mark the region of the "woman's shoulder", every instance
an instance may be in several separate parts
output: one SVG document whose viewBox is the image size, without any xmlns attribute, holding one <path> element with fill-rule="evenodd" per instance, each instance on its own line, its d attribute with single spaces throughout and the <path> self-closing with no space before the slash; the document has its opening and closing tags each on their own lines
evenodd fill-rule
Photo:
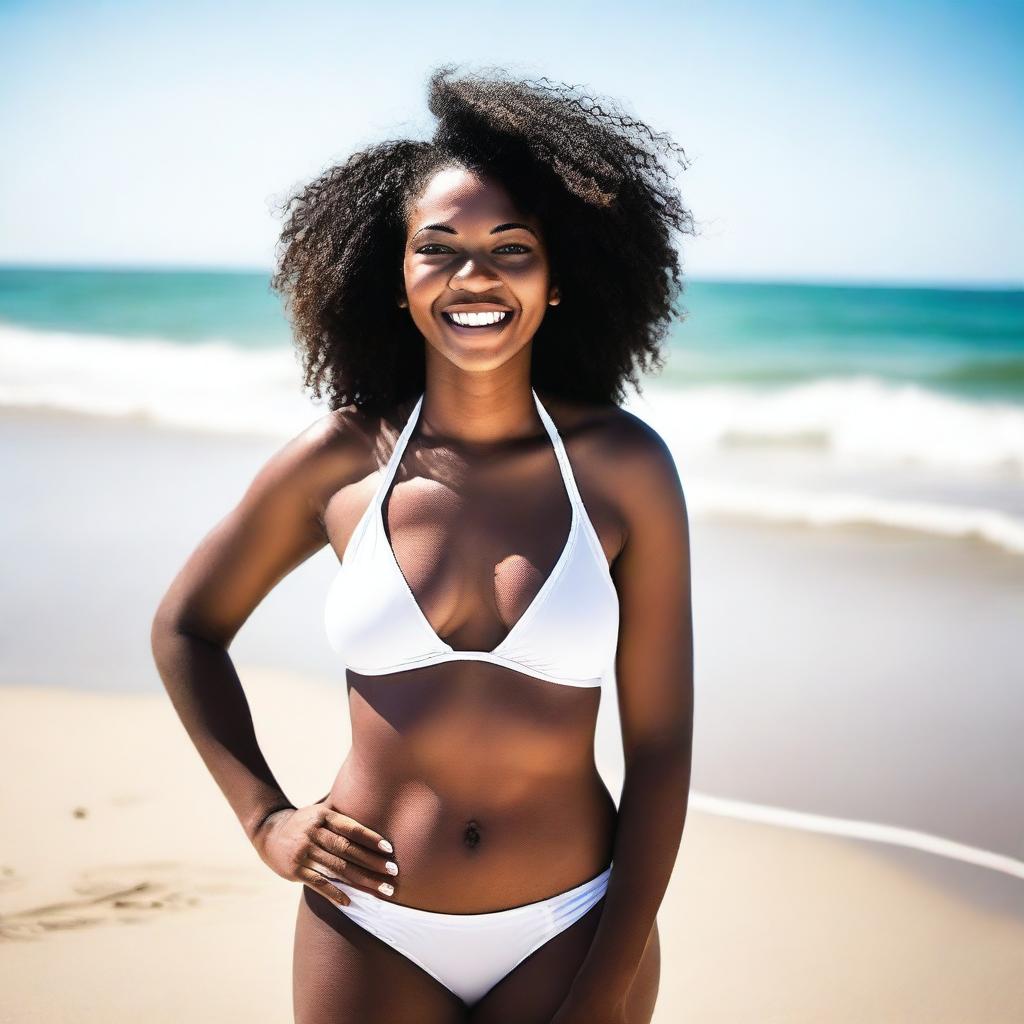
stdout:
<svg viewBox="0 0 1024 1024">
<path fill-rule="evenodd" d="M 310 463 L 355 463 L 373 447 L 374 439 L 379 431 L 379 419 L 368 415 L 351 405 L 328 411 L 311 422 L 289 441 L 289 447 L 294 449 L 296 457 Z"/>
<path fill-rule="evenodd" d="M 675 458 L 662 435 L 646 420 L 614 403 L 599 403 L 552 397 L 550 401 L 541 396 L 562 437 L 577 479 L 584 494 L 608 503 L 627 530 L 640 528 L 653 517 L 685 515 L 685 501 Z"/>
<path fill-rule="evenodd" d="M 620 470 L 636 465 L 638 469 L 646 465 L 652 469 L 667 462 L 674 464 L 673 457 L 663 437 L 649 422 L 619 405 L 611 402 L 596 402 L 559 396 L 540 396 L 568 447 L 573 446 L 581 457 L 601 461 Z"/>
<path fill-rule="evenodd" d="M 389 417 L 374 414 L 350 405 L 324 412 L 287 441 L 272 457 L 270 462 L 297 487 L 302 488 L 313 505 L 322 509 L 333 495 L 348 485 L 359 482 L 379 468 L 381 451 L 393 433 L 388 424 Z"/>
</svg>

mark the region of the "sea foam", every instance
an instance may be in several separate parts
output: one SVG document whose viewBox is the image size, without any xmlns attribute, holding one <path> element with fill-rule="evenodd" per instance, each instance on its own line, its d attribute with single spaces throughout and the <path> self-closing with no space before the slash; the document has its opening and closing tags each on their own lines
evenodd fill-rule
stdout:
<svg viewBox="0 0 1024 1024">
<path fill-rule="evenodd" d="M 681 469 L 689 511 L 710 518 L 732 517 L 824 527 L 861 525 L 908 530 L 941 537 L 977 539 L 1014 554 L 1024 554 L 1024 523 L 1019 508 L 959 501 L 837 486 L 827 473 L 803 484 L 757 479 L 742 472 L 731 460 L 738 454 L 763 461 L 778 453 L 812 453 L 828 470 L 847 465 L 870 466 L 897 479 L 905 467 L 922 467 L 939 475 L 963 473 L 996 480 L 1024 478 L 1024 408 L 1003 402 L 957 399 L 917 386 L 861 376 L 823 379 L 771 389 L 718 385 L 667 388 L 648 381 L 641 396 L 631 396 L 624 405 L 660 431 Z M 156 338 L 132 339 L 31 330 L 0 324 L 0 406 L 49 410 L 146 421 L 170 427 L 222 433 L 293 437 L 328 409 L 303 392 L 297 354 L 286 346 L 247 350 L 224 340 L 185 345 Z"/>
</svg>

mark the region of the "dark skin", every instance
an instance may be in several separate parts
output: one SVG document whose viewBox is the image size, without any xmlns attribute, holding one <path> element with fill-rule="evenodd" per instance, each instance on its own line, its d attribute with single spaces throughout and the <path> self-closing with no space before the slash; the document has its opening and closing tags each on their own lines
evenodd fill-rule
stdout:
<svg viewBox="0 0 1024 1024">
<path fill-rule="evenodd" d="M 556 685 L 487 662 L 450 662 L 377 677 L 347 672 L 353 743 L 326 798 L 296 809 L 280 789 L 256 742 L 246 701 L 227 651 L 232 638 L 275 583 L 329 542 L 339 559 L 379 480 L 380 450 L 388 455 L 413 403 L 375 419 L 348 408 L 327 414 L 273 455 L 234 510 L 205 538 L 173 582 L 153 622 L 153 649 L 164 683 L 186 728 L 264 862 L 277 874 L 303 884 L 296 928 L 294 971 L 297 1022 L 389 1021 L 568 1024 L 647 1024 L 653 1013 L 660 969 L 657 914 L 682 840 L 690 778 L 693 689 L 688 520 L 676 466 L 662 439 L 645 423 L 617 407 L 571 402 L 537 392 L 562 436 L 582 497 L 608 561 L 621 606 L 615 676 L 627 772 L 618 811 L 595 766 L 592 749 L 601 689 Z M 531 343 L 539 323 L 559 301 L 539 222 L 518 210 L 500 183 L 454 167 L 435 174 L 409 213 L 401 295 L 426 343 L 426 390 L 417 436 L 422 476 L 393 484 L 386 506 L 389 536 L 399 563 L 410 564 L 408 541 L 420 504 L 446 474 L 484 480 L 484 467 L 519 458 L 523 474 L 536 471 L 530 506 L 514 505 L 530 537 L 510 556 L 507 526 L 482 527 L 465 544 L 466 558 L 441 562 L 441 586 L 409 580 L 430 626 L 458 650 L 493 650 L 529 604 L 558 557 L 568 529 L 567 500 L 530 392 Z M 608 891 L 595 907 L 520 964 L 471 1009 L 408 959 L 337 911 L 349 898 L 324 878 L 329 873 L 381 898 L 436 912 L 474 914 L 539 901 L 595 877 L 614 859 Z M 470 334 L 448 323 L 440 312 L 456 302 L 500 306 L 512 312 L 500 328 Z M 485 598 L 510 558 L 531 569 L 498 620 Z M 437 528 L 454 539 L 468 520 L 451 504 Z"/>
</svg>

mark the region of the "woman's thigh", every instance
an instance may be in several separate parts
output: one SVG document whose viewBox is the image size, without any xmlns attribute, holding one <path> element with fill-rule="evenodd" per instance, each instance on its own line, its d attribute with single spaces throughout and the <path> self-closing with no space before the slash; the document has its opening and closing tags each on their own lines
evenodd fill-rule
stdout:
<svg viewBox="0 0 1024 1024">
<path fill-rule="evenodd" d="M 307 886 L 303 886 L 296 922 L 293 962 L 293 1004 L 296 1024 L 372 1024 L 377 1021 L 392 1024 L 463 1024 L 467 1019 L 466 1007 L 453 993 L 394 949 L 350 920 L 339 908 Z"/>
<path fill-rule="evenodd" d="M 472 1008 L 470 1018 L 471 1024 L 547 1024 L 565 998 L 592 943 L 604 904 L 603 898 L 581 918 L 535 951 L 507 975 Z M 648 1024 L 652 1017 L 660 979 L 660 948 L 657 927 L 655 922 L 629 995 L 626 1008 L 628 1024 Z"/>
</svg>

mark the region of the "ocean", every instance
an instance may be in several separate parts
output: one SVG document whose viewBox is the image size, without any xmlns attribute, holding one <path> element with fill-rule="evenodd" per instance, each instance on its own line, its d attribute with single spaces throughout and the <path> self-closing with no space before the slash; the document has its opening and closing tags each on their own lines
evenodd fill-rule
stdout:
<svg viewBox="0 0 1024 1024">
<path fill-rule="evenodd" d="M 665 338 L 666 363 L 661 373 L 645 378 L 642 396 L 631 396 L 625 405 L 660 430 L 676 455 L 691 511 L 707 517 L 912 531 L 991 545 L 1015 557 L 1024 552 L 1024 291 L 691 281 L 681 300 L 686 313 Z M 266 273 L 254 272 L 0 268 L 0 407 L 52 409 L 234 434 L 288 436 L 326 410 L 303 394 L 287 321 Z"/>
</svg>

